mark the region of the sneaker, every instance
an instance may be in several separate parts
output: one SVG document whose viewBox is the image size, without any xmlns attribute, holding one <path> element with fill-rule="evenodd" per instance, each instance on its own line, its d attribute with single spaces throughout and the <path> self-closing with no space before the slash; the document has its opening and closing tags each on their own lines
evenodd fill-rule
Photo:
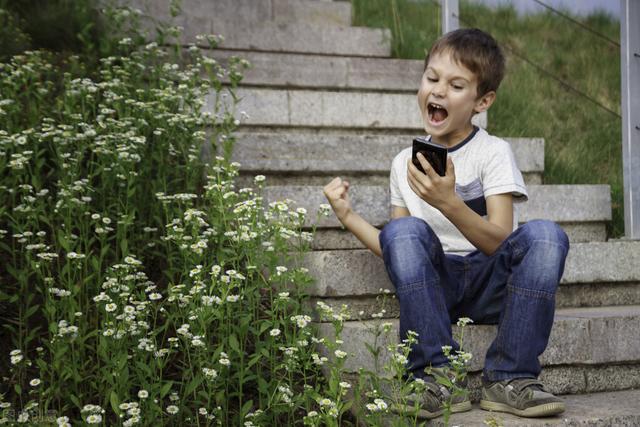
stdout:
<svg viewBox="0 0 640 427">
<path fill-rule="evenodd" d="M 444 413 L 446 401 L 451 401 L 451 413 L 465 412 L 472 409 L 468 394 L 452 396 L 451 391 L 443 385 L 437 383 L 433 375 L 424 377 L 425 389 L 422 393 L 412 393 L 406 396 L 403 400 L 397 396 L 392 396 L 391 401 L 390 410 L 399 414 L 409 415 L 424 419 L 432 419 L 440 416 Z M 440 368 L 432 368 L 431 370 L 445 372 Z M 466 381 L 463 385 L 466 389 Z"/>
<path fill-rule="evenodd" d="M 543 384 L 536 379 L 526 378 L 515 378 L 515 379 L 493 382 L 484 382 L 482 390 L 482 398 L 480 402 L 480 407 L 485 410 L 506 412 L 523 417 L 541 417 L 555 415 L 564 412 L 565 408 L 565 404 L 562 400 L 545 390 Z"/>
</svg>

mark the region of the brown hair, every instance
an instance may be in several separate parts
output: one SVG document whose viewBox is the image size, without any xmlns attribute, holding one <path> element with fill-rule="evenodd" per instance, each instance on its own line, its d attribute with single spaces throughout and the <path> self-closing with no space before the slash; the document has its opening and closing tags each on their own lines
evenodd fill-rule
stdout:
<svg viewBox="0 0 640 427">
<path fill-rule="evenodd" d="M 497 91 L 504 76 L 505 64 L 505 58 L 495 39 L 487 33 L 479 29 L 458 29 L 445 34 L 433 44 L 425 59 L 424 69 L 426 70 L 431 55 L 447 51 L 451 53 L 454 60 L 474 73 L 478 81 L 477 90 L 478 98 L 490 91 Z"/>
</svg>

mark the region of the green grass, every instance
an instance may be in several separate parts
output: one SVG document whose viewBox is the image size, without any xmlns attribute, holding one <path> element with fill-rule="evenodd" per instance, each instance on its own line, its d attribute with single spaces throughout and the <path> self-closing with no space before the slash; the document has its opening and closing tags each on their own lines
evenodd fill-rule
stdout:
<svg viewBox="0 0 640 427">
<path fill-rule="evenodd" d="M 613 217 L 609 232 L 612 237 L 624 235 L 621 142 L 621 119 L 568 90 L 511 53 L 507 47 L 507 74 L 498 92 L 498 99 L 489 112 L 488 130 L 494 134 L 506 137 L 541 137 L 545 139 L 545 184 L 607 184 L 611 186 Z M 490 33 L 504 46 L 509 47 L 620 115 L 620 53 L 619 48 L 552 13 L 540 13 L 520 17 L 511 6 L 493 9 L 480 5 L 460 2 L 461 26 L 480 28 Z M 353 25 L 391 28 L 393 36 L 393 57 L 423 59 L 425 52 L 440 33 L 440 11 L 437 5 L 429 1 L 414 3 L 404 0 L 353 0 Z M 606 14 L 596 13 L 586 17 L 574 17 L 590 27 L 614 40 L 619 40 L 619 22 Z"/>
</svg>

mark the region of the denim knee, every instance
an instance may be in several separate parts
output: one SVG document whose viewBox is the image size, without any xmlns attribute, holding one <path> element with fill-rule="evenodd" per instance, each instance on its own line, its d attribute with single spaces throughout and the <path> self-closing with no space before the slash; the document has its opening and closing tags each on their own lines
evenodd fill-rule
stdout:
<svg viewBox="0 0 640 427">
<path fill-rule="evenodd" d="M 528 249 L 536 242 L 543 242 L 558 245 L 568 250 L 569 246 L 569 241 L 566 233 L 559 225 L 552 221 L 548 220 L 533 220 L 526 223 L 519 228 L 520 233 L 523 234 L 524 242 Z"/>
<path fill-rule="evenodd" d="M 405 237 L 410 235 L 417 236 L 421 241 L 426 242 L 433 240 L 435 234 L 431 228 L 423 219 L 411 216 L 397 218 L 392 220 L 383 227 L 379 235 L 379 241 L 382 251 L 393 240 L 399 237 Z"/>
<path fill-rule="evenodd" d="M 518 228 L 516 239 L 513 243 L 517 250 L 516 256 L 521 258 L 521 273 L 529 276 L 526 281 L 529 286 L 545 291 L 554 292 L 563 273 L 565 261 L 569 248 L 569 241 L 565 231 L 555 223 L 547 220 L 535 220 L 527 223 Z"/>
<path fill-rule="evenodd" d="M 414 217 L 402 217 L 393 220 L 384 226 L 379 236 L 385 266 L 394 285 L 398 291 L 408 285 L 414 285 L 418 282 L 422 282 L 425 276 L 426 265 L 431 263 L 437 251 L 433 248 L 437 248 L 439 241 L 434 232 L 424 220 Z"/>
</svg>

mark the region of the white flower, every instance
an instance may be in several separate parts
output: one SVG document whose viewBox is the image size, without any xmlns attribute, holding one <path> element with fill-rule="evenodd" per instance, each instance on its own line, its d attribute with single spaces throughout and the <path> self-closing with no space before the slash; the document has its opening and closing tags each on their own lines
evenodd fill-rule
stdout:
<svg viewBox="0 0 640 427">
<path fill-rule="evenodd" d="M 335 350 L 335 352 L 334 353 L 337 358 L 341 359 L 346 357 L 347 356 L 347 352 L 340 350 Z"/>
<path fill-rule="evenodd" d="M 112 312 L 116 310 L 117 309 L 117 305 L 113 303 L 110 303 L 105 306 L 105 310 L 108 312 Z"/>
<path fill-rule="evenodd" d="M 379 399 L 374 399 L 374 403 L 375 403 L 379 410 L 383 411 L 387 409 L 388 407 L 387 403 L 383 400 L 378 398 Z"/>
<path fill-rule="evenodd" d="M 229 366 L 230 364 L 230 360 L 226 358 L 221 358 L 219 361 L 220 364 L 225 366 Z"/>
<path fill-rule="evenodd" d="M 140 399 L 144 399 L 148 398 L 149 394 L 147 390 L 142 389 L 140 390 L 139 390 L 137 394 Z"/>
<path fill-rule="evenodd" d="M 276 328 L 277 329 L 272 329 L 270 332 L 270 336 L 275 337 L 281 334 L 281 332 L 280 330 Z"/>
<path fill-rule="evenodd" d="M 202 368 L 202 371 L 207 378 L 211 379 L 215 379 L 218 375 L 217 371 L 214 369 L 208 368 L 204 367 L 206 368 Z"/>
<path fill-rule="evenodd" d="M 86 418 L 86 422 L 89 424 L 98 424 L 102 422 L 102 416 L 99 414 L 91 414 Z"/>
<path fill-rule="evenodd" d="M 303 328 L 306 327 L 311 320 L 311 317 L 307 315 L 297 315 L 291 317 L 291 321 L 295 323 L 296 323 L 299 328 Z"/>
<path fill-rule="evenodd" d="M 177 406 L 174 405 L 170 405 L 166 407 L 166 409 L 168 413 L 173 415 L 177 413 L 178 413 L 179 409 Z"/>
<path fill-rule="evenodd" d="M 31 380 L 29 384 L 33 387 L 40 385 L 41 381 L 40 379 L 36 378 L 35 378 Z"/>
<path fill-rule="evenodd" d="M 351 388 L 351 384 L 347 382 L 343 382 L 345 381 L 339 383 L 340 387 L 346 389 Z"/>
<path fill-rule="evenodd" d="M 155 292 L 148 295 L 148 298 L 151 300 L 158 300 L 162 298 L 162 295 L 159 293 Z"/>
<path fill-rule="evenodd" d="M 281 275 L 281 274 L 286 272 L 288 270 L 287 267 L 283 266 L 277 266 L 276 269 L 277 275 Z"/>
<path fill-rule="evenodd" d="M 230 302 L 237 302 L 239 298 L 239 295 L 228 295 L 226 298 L 227 301 Z"/>
<path fill-rule="evenodd" d="M 266 177 L 263 175 L 257 175 L 256 177 L 255 175 L 254 181 L 257 183 L 265 181 Z"/>
</svg>

